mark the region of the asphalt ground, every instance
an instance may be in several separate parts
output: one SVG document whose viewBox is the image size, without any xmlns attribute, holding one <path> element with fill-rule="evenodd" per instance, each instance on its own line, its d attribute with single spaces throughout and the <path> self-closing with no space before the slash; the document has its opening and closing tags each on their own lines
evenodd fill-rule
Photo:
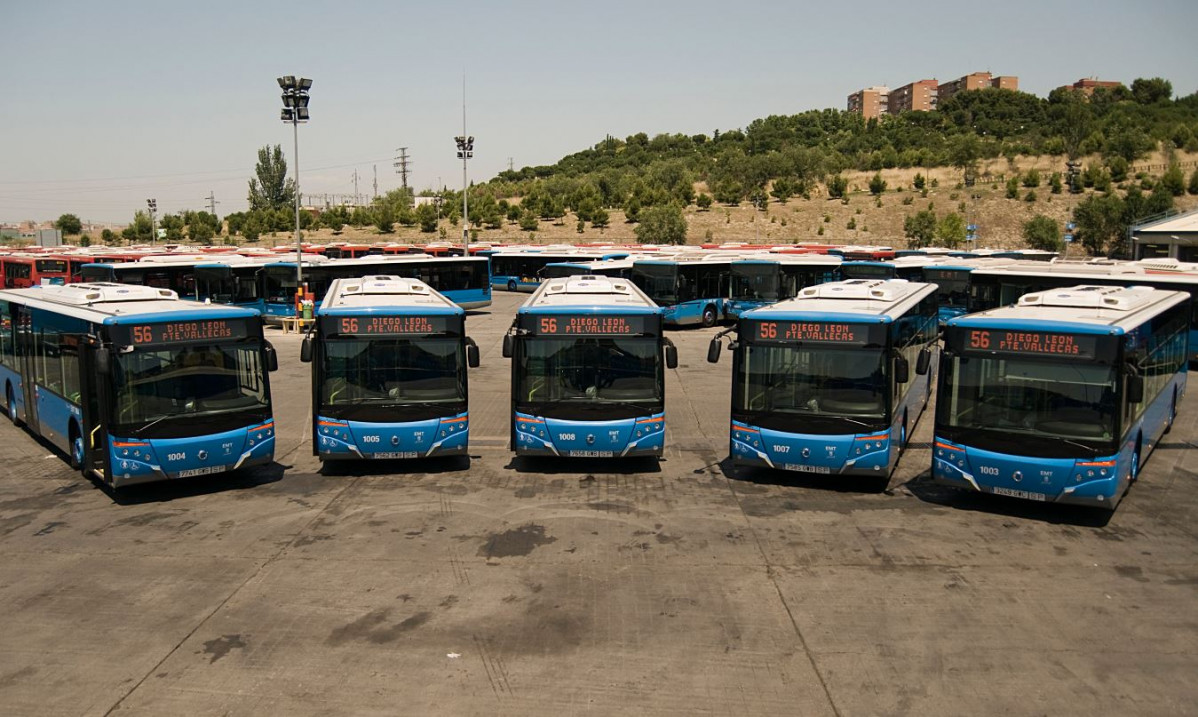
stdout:
<svg viewBox="0 0 1198 717">
<path fill-rule="evenodd" d="M 887 489 L 841 478 L 762 471 L 733 475 L 727 465 L 730 364 L 704 361 L 711 330 L 674 331 L 681 366 L 668 373 L 666 456 L 661 462 L 515 460 L 507 447 L 509 363 L 500 356 L 500 338 L 524 296 L 499 292 L 491 309 L 472 313 L 466 326 L 481 348 L 483 366 L 470 372 L 472 456 L 462 460 L 322 466 L 310 453 L 308 365 L 298 363 L 299 337 L 270 331 L 282 363 L 272 380 L 278 431 L 277 465 L 228 476 L 135 487 L 116 495 L 70 471 L 63 459 L 25 431 L 0 424 L 0 709 L 6 715 L 425 714 L 1156 715 L 1198 712 L 1198 401 L 1187 396 L 1175 425 L 1113 516 L 1088 510 L 977 495 L 929 484 L 931 413 L 925 414 Z"/>
</svg>

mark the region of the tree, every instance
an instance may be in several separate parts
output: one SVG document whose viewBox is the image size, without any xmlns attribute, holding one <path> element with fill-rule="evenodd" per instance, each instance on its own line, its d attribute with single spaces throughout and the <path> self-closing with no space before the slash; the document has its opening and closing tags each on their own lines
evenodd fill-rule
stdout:
<svg viewBox="0 0 1198 717">
<path fill-rule="evenodd" d="M 877 172 L 871 179 L 869 183 L 869 187 L 871 194 L 877 196 L 885 192 L 888 185 L 879 172 Z"/>
<path fill-rule="evenodd" d="M 185 223 L 182 217 L 177 214 L 165 214 L 159 219 L 158 228 L 165 232 L 165 240 L 172 243 L 181 241 L 183 239 Z"/>
<path fill-rule="evenodd" d="M 936 230 L 936 216 L 931 210 L 922 210 L 914 215 L 907 215 L 904 220 L 904 232 L 906 237 L 911 240 L 908 244 L 913 248 L 920 248 L 930 246 L 934 238 Z"/>
<path fill-rule="evenodd" d="M 713 200 L 711 196 L 705 193 L 697 195 L 696 204 L 699 210 L 704 211 L 710 210 Z M 1194 176 L 1198 176 L 1198 171 L 1197 169 Z"/>
<path fill-rule="evenodd" d="M 108 228 L 104 228 L 101 232 L 101 241 L 108 246 L 114 246 L 118 244 L 120 240 L 120 236 Z"/>
<path fill-rule="evenodd" d="M 1141 78 L 1135 79 L 1131 86 L 1131 95 L 1135 102 L 1143 105 L 1154 104 L 1170 100 L 1173 92 L 1171 83 L 1167 80 L 1158 77 L 1149 79 Z"/>
<path fill-rule="evenodd" d="M 1186 190 L 1185 178 L 1180 166 L 1174 161 L 1168 168 L 1161 178 L 1161 185 L 1174 196 L 1180 196 L 1184 194 Z"/>
<path fill-rule="evenodd" d="M 1059 224 L 1052 218 L 1039 214 L 1023 224 L 1023 236 L 1029 248 L 1050 251 L 1059 252 L 1063 246 Z"/>
<path fill-rule="evenodd" d="M 1005 195 L 1007 199 L 1015 199 L 1018 197 L 1019 183 L 1019 179 L 1018 174 L 1009 178 L 1006 183 L 1006 191 Z"/>
<path fill-rule="evenodd" d="M 1076 235 L 1086 249 L 1094 256 L 1108 253 L 1112 242 L 1118 239 L 1125 228 L 1123 200 L 1113 195 L 1097 195 L 1088 197 L 1073 210 L 1073 219 L 1076 225 Z"/>
<path fill-rule="evenodd" d="M 601 229 L 607 227 L 610 221 L 610 217 L 608 211 L 602 208 L 597 208 L 591 212 L 591 222 L 593 227 Z"/>
<path fill-rule="evenodd" d="M 419 224 L 422 233 L 432 233 L 437 230 L 438 216 L 438 211 L 435 205 L 431 203 L 424 203 L 416 207 L 415 212 L 415 217 Z"/>
<path fill-rule="evenodd" d="M 535 231 L 539 225 L 539 220 L 537 214 L 533 211 L 529 209 L 525 209 L 521 214 L 519 220 L 519 226 L 522 231 Z"/>
<path fill-rule="evenodd" d="M 1061 194 L 1063 190 L 1062 175 L 1058 172 L 1053 172 L 1049 181 L 1051 194 Z"/>
<path fill-rule="evenodd" d="M 1191 194 L 1198 195 L 1198 168 L 1193 173 L 1190 178 L 1187 190 Z"/>
<path fill-rule="evenodd" d="M 641 212 L 640 221 L 634 230 L 638 241 L 643 244 L 686 244 L 687 224 L 681 208 L 673 204 L 650 207 Z"/>
<path fill-rule="evenodd" d="M 963 183 L 967 186 L 972 186 L 976 177 L 978 161 L 982 155 L 981 143 L 976 134 L 970 132 L 958 135 L 950 141 L 948 160 L 952 166 L 961 170 L 963 174 Z"/>
<path fill-rule="evenodd" d="M 926 179 L 922 173 L 916 173 L 913 179 L 913 185 L 916 190 L 922 190 L 926 185 Z"/>
<path fill-rule="evenodd" d="M 293 180 L 287 178 L 287 166 L 281 150 L 281 145 L 276 145 L 272 148 L 268 146 L 258 149 L 258 161 L 255 168 L 256 178 L 249 180 L 249 190 L 248 199 L 251 211 L 263 209 L 275 210 L 294 205 L 295 199 L 295 185 Z"/>
<path fill-rule="evenodd" d="M 381 233 L 391 233 L 394 231 L 395 215 L 395 211 L 391 203 L 387 202 L 379 202 L 373 209 L 373 223 Z"/>
<path fill-rule="evenodd" d="M 848 179 L 841 175 L 837 174 L 828 178 L 827 182 L 827 186 L 829 197 L 834 199 L 843 197 L 847 191 L 848 187 Z"/>
<path fill-rule="evenodd" d="M 1129 163 L 1122 157 L 1117 156 L 1109 158 L 1107 162 L 1107 167 L 1112 181 L 1118 183 L 1126 181 L 1129 169 Z"/>
<path fill-rule="evenodd" d="M 75 214 L 62 214 L 55 223 L 55 227 L 61 231 L 65 235 L 79 235 L 82 231 L 82 222 Z"/>
<path fill-rule="evenodd" d="M 1022 183 L 1025 188 L 1036 188 L 1040 186 L 1041 182 L 1041 176 L 1038 170 L 1033 168 L 1028 171 L 1022 178 Z"/>
<path fill-rule="evenodd" d="M 780 204 L 786 204 L 789 199 L 794 193 L 794 185 L 792 180 L 786 177 L 782 177 L 774 180 L 770 193 Z"/>
<path fill-rule="evenodd" d="M 949 213 L 942 218 L 936 227 L 936 235 L 939 241 L 946 247 L 955 248 L 965 241 L 967 232 L 964 218 L 956 213 Z"/>
<path fill-rule="evenodd" d="M 79 241 L 79 247 L 90 247 L 92 242 L 91 236 L 88 234 L 81 234 Z"/>
</svg>

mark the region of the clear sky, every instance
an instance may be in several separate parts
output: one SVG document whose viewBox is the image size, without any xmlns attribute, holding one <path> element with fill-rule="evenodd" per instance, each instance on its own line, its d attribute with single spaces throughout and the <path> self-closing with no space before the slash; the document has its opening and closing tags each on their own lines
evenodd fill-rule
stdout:
<svg viewBox="0 0 1198 717">
<path fill-rule="evenodd" d="M 414 188 L 461 187 L 462 168 L 452 140 L 461 130 L 464 74 L 468 133 L 477 137 L 469 178 L 483 182 L 509 166 L 548 164 L 613 134 L 702 133 L 744 127 L 755 118 L 844 105 L 849 92 L 877 83 L 897 87 L 922 78 L 952 79 L 976 70 L 1018 76 L 1021 89 L 1043 96 L 1055 87 L 1088 76 L 1129 82 L 1136 77 L 1166 77 L 1179 97 L 1198 91 L 1198 3 L 1192 0 L 1059 2 L 909 2 L 866 0 L 848 2 L 652 0 L 581 3 L 564 0 L 389 2 L 230 2 L 7 0 L 1 3 L 0 221 L 52 219 L 67 211 L 96 222 L 126 222 L 154 196 L 160 213 L 203 208 L 211 190 L 221 215 L 244 208 L 258 148 L 280 143 L 292 167 L 292 128 L 279 120 L 279 74 L 312 77 L 311 122 L 299 128 L 300 181 L 304 194 L 351 193 L 356 169 L 361 193 L 371 194 L 376 166 L 380 193 L 400 185 L 392 163 L 398 147 L 408 147 Z"/>
</svg>

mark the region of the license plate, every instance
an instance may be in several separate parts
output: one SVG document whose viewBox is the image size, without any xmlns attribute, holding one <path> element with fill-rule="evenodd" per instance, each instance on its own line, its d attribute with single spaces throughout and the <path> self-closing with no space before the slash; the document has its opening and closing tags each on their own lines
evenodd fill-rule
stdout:
<svg viewBox="0 0 1198 717">
<path fill-rule="evenodd" d="M 184 470 L 177 472 L 176 477 L 181 478 L 186 478 L 219 473 L 228 470 L 226 466 L 221 465 L 219 466 L 211 466 L 193 469 Z"/>
<path fill-rule="evenodd" d="M 382 460 L 387 459 L 410 459 L 419 457 L 418 452 L 380 452 L 376 453 L 366 454 L 369 458 Z"/>
<path fill-rule="evenodd" d="M 578 450 L 567 451 L 567 457 L 597 457 L 601 458 L 608 457 L 614 457 L 614 451 L 600 451 Z"/>
<path fill-rule="evenodd" d="M 810 473 L 827 474 L 831 474 L 831 467 L 827 466 L 800 464 L 781 464 L 781 468 L 785 470 Z"/>
<path fill-rule="evenodd" d="M 1002 487 L 994 487 L 990 490 L 993 494 L 1024 499 L 1046 502 L 1047 498 L 1046 494 L 1019 490 Z"/>
</svg>

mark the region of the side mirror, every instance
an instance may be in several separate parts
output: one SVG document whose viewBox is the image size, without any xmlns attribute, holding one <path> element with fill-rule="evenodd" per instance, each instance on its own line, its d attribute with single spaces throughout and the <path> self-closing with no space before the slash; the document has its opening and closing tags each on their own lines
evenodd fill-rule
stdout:
<svg viewBox="0 0 1198 717">
<path fill-rule="evenodd" d="M 313 348 L 312 347 L 312 339 L 310 336 L 306 336 L 301 343 L 300 358 L 301 362 L 306 363 L 310 363 L 312 359 Z"/>
<path fill-rule="evenodd" d="M 1142 403 L 1144 396 L 1144 380 L 1142 376 L 1136 375 L 1132 375 L 1128 377 L 1127 386 L 1127 395 L 1129 403 L 1137 404 Z"/>
<path fill-rule="evenodd" d="M 665 358 L 666 368 L 671 369 L 676 369 L 678 365 L 678 356 L 676 347 L 671 343 L 667 343 L 665 346 Z"/>
<path fill-rule="evenodd" d="M 267 369 L 270 373 L 278 370 L 278 362 L 277 353 L 272 344 L 268 342 L 265 342 L 263 351 Z"/>
<path fill-rule="evenodd" d="M 480 364 L 480 355 L 478 346 L 472 342 L 466 346 L 466 352 L 467 364 L 469 368 L 477 368 Z"/>
<path fill-rule="evenodd" d="M 513 354 L 513 338 L 511 334 L 504 334 L 502 342 L 502 349 L 501 353 L 504 358 L 511 358 Z"/>
<path fill-rule="evenodd" d="M 915 370 L 917 375 L 926 375 L 930 367 L 931 355 L 930 349 L 925 348 L 919 353 Z"/>
<path fill-rule="evenodd" d="M 722 347 L 719 339 L 712 339 L 709 345 L 707 356 L 707 361 L 713 364 L 718 363 L 720 354 Z"/>
<path fill-rule="evenodd" d="M 910 378 L 910 371 L 909 362 L 905 357 L 895 357 L 894 370 L 895 381 L 898 383 L 907 383 Z"/>
<path fill-rule="evenodd" d="M 95 353 L 95 365 L 97 373 L 102 376 L 106 376 L 110 374 L 111 370 L 111 353 L 107 348 L 99 347 Z"/>
</svg>

